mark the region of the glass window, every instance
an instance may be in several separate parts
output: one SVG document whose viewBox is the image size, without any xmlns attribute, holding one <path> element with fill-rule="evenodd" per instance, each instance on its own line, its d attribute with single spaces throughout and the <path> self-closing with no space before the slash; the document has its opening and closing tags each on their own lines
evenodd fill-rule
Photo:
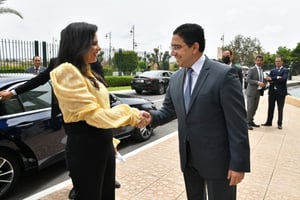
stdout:
<svg viewBox="0 0 300 200">
<path fill-rule="evenodd" d="M 12 114 L 23 112 L 23 110 L 22 106 L 19 101 L 17 97 L 18 96 L 13 96 L 11 99 L 3 101 L 0 101 L 0 116 Z"/>
<path fill-rule="evenodd" d="M 49 83 L 47 83 L 43 85 L 24 93 L 19 95 L 21 101 L 22 101 L 25 111 L 29 111 L 39 109 L 47 108 L 51 107 L 51 87 Z"/>
</svg>

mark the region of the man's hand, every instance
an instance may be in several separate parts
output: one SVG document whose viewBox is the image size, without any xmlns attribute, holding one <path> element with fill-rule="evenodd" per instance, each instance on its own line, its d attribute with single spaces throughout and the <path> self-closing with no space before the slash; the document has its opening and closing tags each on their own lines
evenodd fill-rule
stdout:
<svg viewBox="0 0 300 200">
<path fill-rule="evenodd" d="M 5 100 L 10 99 L 13 95 L 14 94 L 10 91 L 2 90 L 4 91 L 0 91 L 0 100 Z"/>
<path fill-rule="evenodd" d="M 265 87 L 265 83 L 262 82 L 258 82 L 258 86 L 261 88 Z"/>
<path fill-rule="evenodd" d="M 231 170 L 229 170 L 228 173 L 227 179 L 230 179 L 230 181 L 229 185 L 232 186 L 236 185 L 242 181 L 244 177 L 245 173 L 243 172 L 239 172 Z"/>
<path fill-rule="evenodd" d="M 142 128 L 146 126 L 151 123 L 152 118 L 151 114 L 145 111 L 140 111 L 139 116 L 141 120 L 136 126 L 138 128 Z"/>
</svg>

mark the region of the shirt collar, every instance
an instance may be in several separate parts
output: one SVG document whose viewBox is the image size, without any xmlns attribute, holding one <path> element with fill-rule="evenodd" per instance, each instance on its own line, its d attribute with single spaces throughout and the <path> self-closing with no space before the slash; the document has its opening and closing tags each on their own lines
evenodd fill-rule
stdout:
<svg viewBox="0 0 300 200">
<path fill-rule="evenodd" d="M 193 71 L 197 73 L 197 75 L 199 75 L 202 68 L 204 64 L 206 58 L 203 54 L 191 67 L 193 70 Z"/>
</svg>

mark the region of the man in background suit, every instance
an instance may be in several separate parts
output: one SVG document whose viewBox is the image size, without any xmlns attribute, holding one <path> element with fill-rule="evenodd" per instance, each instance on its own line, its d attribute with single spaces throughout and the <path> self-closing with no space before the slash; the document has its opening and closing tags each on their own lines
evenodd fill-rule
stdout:
<svg viewBox="0 0 300 200">
<path fill-rule="evenodd" d="M 233 54 L 231 50 L 227 49 L 225 50 L 224 50 L 222 58 L 223 63 L 224 63 L 230 66 L 235 69 L 238 75 L 241 85 L 243 84 L 243 76 L 242 69 L 233 64 Z"/>
<path fill-rule="evenodd" d="M 270 82 L 269 90 L 268 95 L 269 93 L 268 102 L 268 114 L 266 123 L 262 124 L 264 126 L 272 126 L 273 114 L 274 114 L 275 102 L 277 102 L 278 114 L 278 122 L 277 120 L 278 129 L 282 129 L 283 110 L 285 102 L 285 97 L 287 94 L 287 88 L 288 70 L 284 67 L 283 66 L 283 62 L 282 58 L 278 56 L 275 60 L 275 69 L 271 69 L 269 76 L 265 78 Z"/>
<path fill-rule="evenodd" d="M 247 116 L 248 130 L 253 130 L 253 127 L 259 127 L 259 125 L 255 124 L 253 120 L 257 109 L 259 104 L 260 96 L 263 96 L 264 90 L 267 82 L 264 78 L 263 72 L 261 67 L 263 62 L 263 57 L 259 55 L 257 55 L 255 61 L 256 65 L 249 69 L 248 72 L 247 77 L 247 81 L 248 85 L 246 90 L 247 102 Z"/>
<path fill-rule="evenodd" d="M 235 70 L 220 63 L 211 60 L 204 55 L 205 44 L 204 31 L 201 26 L 194 24 L 183 24 L 174 30 L 171 45 L 171 55 L 176 57 L 177 64 L 181 67 L 176 73 L 172 75 L 165 97 L 162 108 L 158 110 L 151 112 L 152 116 L 148 122 L 157 125 L 162 125 L 176 118 L 178 119 L 179 153 L 180 151 L 181 168 L 184 177 L 187 196 L 189 200 L 196 200 L 205 199 L 205 189 L 207 186 L 209 199 L 228 200 L 236 200 L 236 185 L 241 182 L 244 177 L 244 173 L 250 171 L 250 155 L 244 99 L 240 82 Z M 191 88 L 191 96 L 184 99 L 184 93 L 190 89 L 187 88 Z M 185 103 L 190 99 L 189 105 L 185 109 Z"/>
<path fill-rule="evenodd" d="M 42 66 L 41 65 L 41 58 L 38 56 L 34 56 L 33 59 L 33 66 L 29 67 L 25 70 L 25 74 L 26 73 L 38 74 L 45 71 L 46 69 L 46 67 Z"/>
</svg>

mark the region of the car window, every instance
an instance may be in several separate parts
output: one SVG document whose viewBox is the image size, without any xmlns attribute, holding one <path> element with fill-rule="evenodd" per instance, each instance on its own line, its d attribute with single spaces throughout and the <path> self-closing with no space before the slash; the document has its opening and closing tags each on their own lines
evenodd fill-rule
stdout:
<svg viewBox="0 0 300 200">
<path fill-rule="evenodd" d="M 13 114 L 23 112 L 23 108 L 17 97 L 18 96 L 13 96 L 11 99 L 3 101 L 0 101 L 0 116 L 11 114 Z"/>
<path fill-rule="evenodd" d="M 165 72 L 161 75 L 164 77 L 169 77 L 169 73 L 167 72 Z"/>
<path fill-rule="evenodd" d="M 48 84 L 50 83 L 47 83 L 34 89 L 19 95 L 19 97 L 21 101 L 23 104 L 25 111 L 29 111 L 39 109 L 51 107 L 51 86 Z"/>
</svg>

